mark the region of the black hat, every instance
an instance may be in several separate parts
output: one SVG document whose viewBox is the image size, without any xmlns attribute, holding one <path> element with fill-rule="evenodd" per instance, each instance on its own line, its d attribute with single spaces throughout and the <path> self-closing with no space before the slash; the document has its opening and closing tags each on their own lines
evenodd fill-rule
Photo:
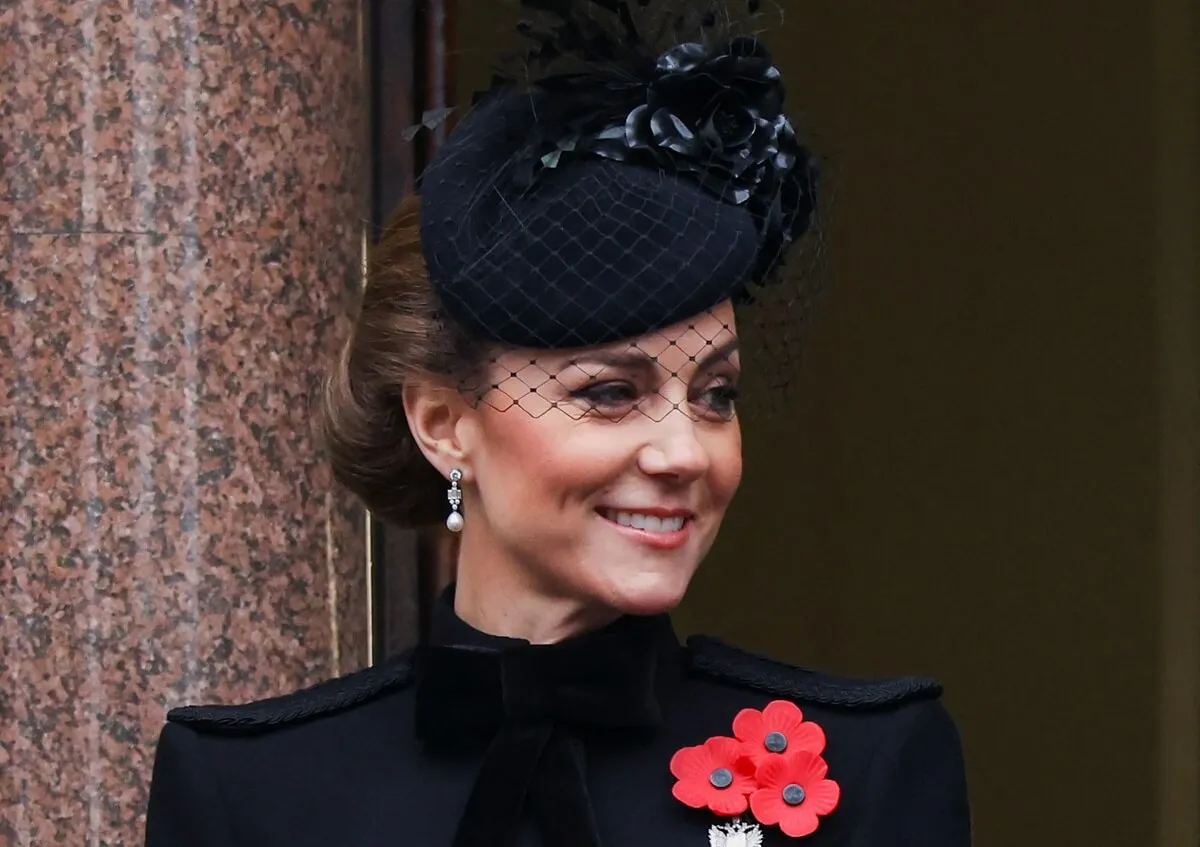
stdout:
<svg viewBox="0 0 1200 847">
<path fill-rule="evenodd" d="M 541 348 L 588 346 L 646 334 L 700 313 L 724 301 L 749 302 L 758 288 L 778 283 L 783 255 L 810 227 L 815 208 L 816 165 L 783 112 L 783 83 L 769 51 L 758 37 L 732 35 L 729 17 L 693 7 L 690 17 L 673 4 L 669 43 L 653 45 L 636 23 L 654 0 L 521 0 L 530 12 L 551 12 L 522 30 L 535 41 L 520 73 L 535 78 L 530 85 L 502 79 L 448 137 L 421 179 L 422 246 L 433 286 L 447 315 L 477 337 L 510 345 Z M 694 30 L 680 29 L 691 18 Z"/>
</svg>

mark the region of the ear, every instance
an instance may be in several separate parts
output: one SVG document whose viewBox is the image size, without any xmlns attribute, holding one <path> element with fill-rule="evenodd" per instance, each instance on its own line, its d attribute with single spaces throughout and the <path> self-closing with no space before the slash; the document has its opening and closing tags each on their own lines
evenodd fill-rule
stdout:
<svg viewBox="0 0 1200 847">
<path fill-rule="evenodd" d="M 473 411 L 459 392 L 449 388 L 424 382 L 408 382 L 402 388 L 403 405 L 410 431 L 417 445 L 431 465 L 447 478 L 453 468 L 461 468 L 466 475 L 470 452 L 463 436 L 469 428 L 464 426 L 466 419 Z"/>
</svg>

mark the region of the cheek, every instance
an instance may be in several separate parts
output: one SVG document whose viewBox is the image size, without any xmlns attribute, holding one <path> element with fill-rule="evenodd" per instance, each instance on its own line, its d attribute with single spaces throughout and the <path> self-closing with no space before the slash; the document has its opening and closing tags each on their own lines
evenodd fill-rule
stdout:
<svg viewBox="0 0 1200 847">
<path fill-rule="evenodd" d="M 729 431 L 721 433 L 721 437 L 715 438 L 710 450 L 710 486 L 714 499 L 723 507 L 727 506 L 740 485 L 743 464 L 741 434 L 737 422 L 727 424 Z"/>
<path fill-rule="evenodd" d="M 483 418 L 480 434 L 473 458 L 480 475 L 479 482 L 483 486 L 526 487 L 530 478 L 544 474 L 547 465 L 553 465 L 554 460 L 544 448 L 544 444 L 551 443 L 544 419 L 533 418 L 517 406 L 504 411 L 493 412 Z"/>
<path fill-rule="evenodd" d="M 517 503 L 529 504 L 536 501 L 545 508 L 586 496 L 605 484 L 621 460 L 614 453 L 612 439 L 601 437 L 567 416 L 553 412 L 534 418 L 517 407 L 503 412 L 494 412 L 485 419 L 476 453 L 480 487 L 494 490 L 483 492 L 485 497 L 496 509 L 505 511 Z"/>
</svg>

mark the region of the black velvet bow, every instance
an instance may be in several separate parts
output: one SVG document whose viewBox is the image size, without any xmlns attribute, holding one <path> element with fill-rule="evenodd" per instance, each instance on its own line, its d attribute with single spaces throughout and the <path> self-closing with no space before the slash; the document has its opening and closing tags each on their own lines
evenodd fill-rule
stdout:
<svg viewBox="0 0 1200 847">
<path fill-rule="evenodd" d="M 428 646 L 419 654 L 416 723 L 417 736 L 432 748 L 457 749 L 487 743 L 486 754 L 454 839 L 454 847 L 508 847 L 515 842 L 523 815 L 528 811 L 538 824 L 546 847 L 599 847 L 600 841 L 584 777 L 582 734 L 597 729 L 643 731 L 662 725 L 662 719 L 654 689 L 660 639 L 650 632 L 659 624 L 631 619 L 603 631 L 556 645 L 525 645 L 506 650 L 452 646 Z"/>
</svg>

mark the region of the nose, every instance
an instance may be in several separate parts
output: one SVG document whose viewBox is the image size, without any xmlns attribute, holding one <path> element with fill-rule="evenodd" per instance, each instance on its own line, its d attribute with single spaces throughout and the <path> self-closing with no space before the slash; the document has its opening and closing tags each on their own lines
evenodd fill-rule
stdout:
<svg viewBox="0 0 1200 847">
<path fill-rule="evenodd" d="M 647 475 L 672 477 L 680 480 L 691 480 L 702 476 L 710 467 L 710 457 L 698 435 L 696 422 L 687 414 L 673 413 L 650 425 L 651 437 L 638 453 L 638 468 Z"/>
</svg>

